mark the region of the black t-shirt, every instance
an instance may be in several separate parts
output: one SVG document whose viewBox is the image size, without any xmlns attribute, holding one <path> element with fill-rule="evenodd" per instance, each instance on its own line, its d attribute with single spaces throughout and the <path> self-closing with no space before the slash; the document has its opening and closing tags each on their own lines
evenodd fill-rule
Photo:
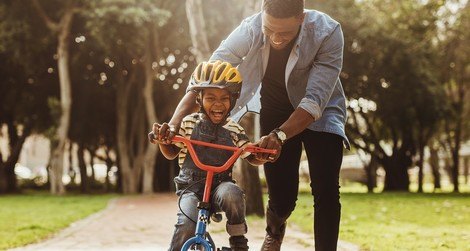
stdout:
<svg viewBox="0 0 470 251">
<path fill-rule="evenodd" d="M 288 118 L 294 109 L 289 100 L 286 88 L 285 77 L 286 67 L 288 59 L 296 39 L 293 39 L 286 47 L 280 50 L 275 50 L 271 46 L 268 63 L 265 74 L 262 81 L 262 87 L 260 91 L 261 97 L 261 103 L 262 115 L 281 117 Z"/>
</svg>

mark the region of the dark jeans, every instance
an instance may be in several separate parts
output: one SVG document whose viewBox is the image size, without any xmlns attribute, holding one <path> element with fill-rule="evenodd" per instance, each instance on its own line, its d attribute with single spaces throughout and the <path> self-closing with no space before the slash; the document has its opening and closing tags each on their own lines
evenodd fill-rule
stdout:
<svg viewBox="0 0 470 251">
<path fill-rule="evenodd" d="M 245 211 L 246 207 L 245 200 L 245 194 L 234 182 L 222 182 L 211 192 L 211 210 L 218 212 L 225 212 L 227 220 L 226 231 L 231 236 L 239 236 L 247 233 L 247 228 L 245 220 Z M 198 214 L 197 204 L 202 196 L 199 196 L 192 192 L 187 192 L 180 195 L 181 197 L 179 204 L 181 210 L 177 212 L 177 221 L 170 246 L 169 251 L 179 251 L 185 242 L 190 238 L 195 236 L 196 225 Z"/>
<path fill-rule="evenodd" d="M 307 155 L 311 184 L 312 194 L 314 198 L 314 222 L 315 250 L 324 251 L 336 250 L 338 238 L 341 209 L 339 190 L 339 172 L 342 161 L 343 149 L 343 138 L 338 135 L 321 132 L 316 132 L 307 129 L 300 134 L 286 141 L 282 148 L 281 154 L 278 160 L 274 163 L 266 163 L 264 167 L 269 193 L 269 197 L 268 206 L 276 216 L 282 219 L 287 219 L 295 207 L 298 194 L 299 184 L 299 165 L 303 146 Z M 262 135 L 268 134 L 271 130 L 281 124 L 274 124 L 272 119 L 261 119 Z M 271 226 L 271 228 L 276 228 L 276 226 Z"/>
</svg>

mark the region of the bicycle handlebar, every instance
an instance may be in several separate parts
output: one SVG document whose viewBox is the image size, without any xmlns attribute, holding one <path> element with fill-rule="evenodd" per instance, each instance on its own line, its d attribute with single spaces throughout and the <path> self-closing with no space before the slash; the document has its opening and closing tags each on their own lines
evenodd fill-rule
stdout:
<svg viewBox="0 0 470 251">
<path fill-rule="evenodd" d="M 240 148 L 233 146 L 229 146 L 211 143 L 197 140 L 193 140 L 177 135 L 171 140 L 174 142 L 180 142 L 184 143 L 187 147 L 196 165 L 201 169 L 206 171 L 215 172 L 222 172 L 228 169 L 237 159 L 243 152 L 258 153 L 264 153 L 275 154 L 278 152 L 274 149 L 267 149 L 251 145 L 244 146 Z M 223 165 L 219 166 L 206 165 L 200 161 L 194 149 L 193 144 L 231 151 L 233 151 L 232 155 Z M 156 139 L 152 131 L 149 135 L 150 135 L 151 139 Z"/>
</svg>

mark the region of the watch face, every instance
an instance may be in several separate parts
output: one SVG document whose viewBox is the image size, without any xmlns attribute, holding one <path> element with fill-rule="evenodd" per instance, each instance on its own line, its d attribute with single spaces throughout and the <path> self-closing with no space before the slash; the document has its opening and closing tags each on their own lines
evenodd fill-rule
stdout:
<svg viewBox="0 0 470 251">
<path fill-rule="evenodd" d="M 278 132 L 277 130 L 277 135 L 279 139 L 280 139 L 283 144 L 286 139 L 286 135 L 283 131 L 279 130 Z"/>
</svg>

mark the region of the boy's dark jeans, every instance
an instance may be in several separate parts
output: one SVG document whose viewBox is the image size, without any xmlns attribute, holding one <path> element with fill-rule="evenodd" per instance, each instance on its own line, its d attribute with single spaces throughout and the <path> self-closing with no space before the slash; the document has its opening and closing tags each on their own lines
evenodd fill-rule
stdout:
<svg viewBox="0 0 470 251">
<path fill-rule="evenodd" d="M 231 181 L 222 181 L 214 176 L 214 187 L 211 194 L 211 211 L 224 212 L 227 219 L 227 231 L 230 236 L 240 236 L 246 234 L 247 230 L 245 219 L 245 195 L 241 189 L 236 184 Z M 179 205 L 181 209 L 177 214 L 177 221 L 169 250 L 173 251 L 175 250 L 180 251 L 184 242 L 195 235 L 195 231 L 198 213 L 197 203 L 202 199 L 202 193 L 197 194 L 192 191 L 204 191 L 204 181 L 190 187 L 191 191 L 187 191 L 182 194 L 182 187 L 177 188 L 177 192 L 180 197 Z M 175 178 L 177 186 L 179 182 L 187 177 L 191 177 L 188 181 L 189 185 L 197 181 L 192 174 L 180 170 L 180 175 Z"/>
</svg>

